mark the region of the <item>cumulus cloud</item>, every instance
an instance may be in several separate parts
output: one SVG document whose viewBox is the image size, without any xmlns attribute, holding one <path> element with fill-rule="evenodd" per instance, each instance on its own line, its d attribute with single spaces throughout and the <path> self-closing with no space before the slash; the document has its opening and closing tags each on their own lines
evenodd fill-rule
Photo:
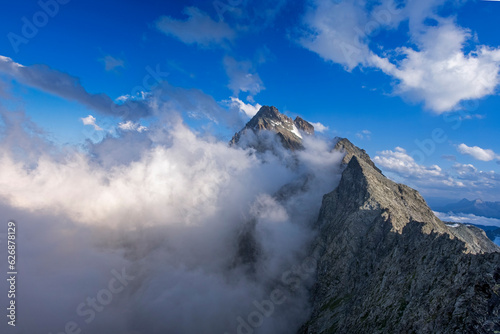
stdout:
<svg viewBox="0 0 500 334">
<path fill-rule="evenodd" d="M 486 200 L 497 200 L 498 194 L 500 190 L 500 175 L 494 171 L 482 171 L 471 164 L 463 164 L 455 162 L 451 168 L 444 169 L 437 165 L 425 166 L 416 162 L 413 157 L 402 148 L 396 146 L 395 150 L 386 150 L 378 153 L 373 160 L 382 170 L 397 181 L 412 186 L 427 196 L 449 198 L 462 198 L 465 196 L 475 198 L 482 198 Z"/>
<path fill-rule="evenodd" d="M 403 5 L 392 0 L 387 0 L 368 8 L 363 1 L 346 1 L 334 2 L 326 0 L 315 0 L 303 18 L 304 31 L 297 41 L 304 47 L 316 53 L 326 60 L 343 65 L 348 72 L 357 67 L 370 67 L 379 69 L 395 80 L 395 93 L 416 101 L 424 103 L 425 107 L 437 113 L 441 113 L 457 109 L 463 101 L 477 99 L 493 94 L 500 81 L 500 49 L 477 44 L 470 31 L 457 25 L 452 19 L 441 17 L 435 13 L 446 2 L 442 0 L 408 1 Z M 387 48 L 379 43 L 375 49 L 371 40 L 381 30 L 389 32 L 408 20 L 412 45 Z M 432 20 L 435 25 L 426 25 L 427 20 Z"/>
<path fill-rule="evenodd" d="M 493 49 L 481 45 L 471 52 L 464 53 L 465 44 L 470 41 L 471 35 L 467 30 L 461 28 L 450 22 L 446 21 L 437 26 L 428 28 L 426 32 L 418 37 L 417 43 L 419 51 L 412 48 L 402 47 L 396 51 L 404 58 L 400 60 L 391 62 L 388 58 L 382 58 L 376 55 L 372 55 L 373 64 L 389 75 L 398 80 L 396 93 L 424 102 L 427 108 L 436 112 L 441 113 L 452 110 L 458 107 L 461 101 L 481 98 L 493 93 L 500 80 L 499 72 L 500 58 L 500 49 Z"/>
<path fill-rule="evenodd" d="M 157 20 L 156 25 L 157 29 L 166 34 L 174 37 L 186 44 L 197 44 L 204 47 L 220 45 L 224 45 L 235 38 L 235 32 L 223 21 L 215 21 L 206 13 L 195 7 L 186 7 L 184 13 L 189 17 L 185 20 L 179 20 L 168 16 L 164 16 Z"/>
<path fill-rule="evenodd" d="M 373 158 L 374 162 L 382 168 L 402 175 L 407 177 L 411 176 L 419 178 L 436 177 L 440 177 L 444 176 L 442 170 L 439 166 L 435 165 L 428 167 L 419 164 L 415 162 L 414 158 L 407 154 L 406 150 L 400 147 L 396 147 L 394 151 L 388 150 L 383 151 L 378 155 Z"/>
<path fill-rule="evenodd" d="M 472 188 L 483 189 L 496 189 L 500 187 L 500 175 L 494 171 L 482 171 L 477 169 L 474 165 L 470 164 L 466 164 L 454 163 L 453 168 L 457 173 L 460 179 L 464 180 L 468 187 Z"/>
<path fill-rule="evenodd" d="M 65 148 L 63 155 L 42 137 L 25 132 L 27 119 L 4 111 L 4 123 L 14 125 L 2 128 L 0 164 L 0 209 L 2 213 L 17 220 L 26 232 L 23 291 L 18 299 L 26 302 L 24 312 L 37 321 L 19 322 L 19 330 L 27 332 L 59 332 L 72 319 L 85 331 L 96 333 L 176 332 L 181 333 L 199 332 L 200 328 L 210 332 L 236 332 L 242 318 L 247 321 L 258 303 L 269 300 L 271 291 L 279 288 L 286 298 L 258 328 L 259 333 L 288 333 L 296 331 L 308 315 L 308 291 L 311 281 L 303 277 L 290 291 L 290 279 L 299 277 L 296 271 L 314 235 L 311 227 L 317 218 L 322 196 L 333 189 L 339 181 L 341 154 L 330 151 L 330 144 L 314 138 L 305 138 L 306 151 L 298 152 L 292 163 L 288 163 L 291 152 L 283 151 L 278 155 L 228 146 L 227 142 L 194 133 L 177 116 L 157 114 L 161 117 L 144 132 L 124 131 L 122 137 L 107 137 L 98 144 L 88 143 L 88 150 Z M 76 312 L 78 305 L 107 288 L 113 270 L 124 270 L 135 279 L 88 323 Z M 17 154 L 19 145 L 32 154 Z M 35 305 L 48 306 L 36 312 Z"/>
<path fill-rule="evenodd" d="M 94 116 L 90 115 L 86 116 L 88 117 L 81 118 L 82 123 L 85 125 L 89 125 L 93 126 L 96 131 L 102 131 L 102 128 L 96 124 L 96 119 Z"/>
<path fill-rule="evenodd" d="M 484 161 L 489 161 L 500 158 L 493 150 L 489 149 L 484 149 L 477 146 L 470 147 L 463 143 L 459 145 L 458 144 L 457 150 L 459 153 L 472 156 L 474 159 Z"/>
<path fill-rule="evenodd" d="M 323 124 L 319 122 L 313 123 L 312 122 L 309 124 L 313 125 L 315 131 L 320 132 L 318 133 L 323 133 L 328 131 L 329 129 L 329 127 L 324 125 Z"/>
<path fill-rule="evenodd" d="M 233 57 L 226 56 L 223 62 L 226 73 L 229 78 L 229 83 L 228 87 L 232 90 L 234 95 L 237 96 L 241 92 L 247 92 L 252 96 L 258 93 L 265 88 L 261 79 L 259 75 L 253 69 L 252 63 L 248 61 L 236 61 Z"/>
<path fill-rule="evenodd" d="M 24 66 L 15 62 L 8 57 L 0 56 L 0 72 L 28 86 L 33 87 L 68 100 L 77 102 L 105 115 L 124 117 L 135 119 L 150 116 L 152 111 L 148 104 L 144 102 L 134 102 L 133 106 L 132 104 L 119 105 L 114 102 L 110 97 L 105 94 L 94 94 L 87 92 L 78 79 L 67 74 L 50 68 L 44 65 L 40 65 Z"/>
</svg>

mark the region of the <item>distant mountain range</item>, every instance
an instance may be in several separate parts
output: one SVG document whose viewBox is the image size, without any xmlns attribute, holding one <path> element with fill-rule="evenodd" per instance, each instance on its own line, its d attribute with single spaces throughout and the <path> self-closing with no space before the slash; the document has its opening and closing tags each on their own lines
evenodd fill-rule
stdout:
<svg viewBox="0 0 500 334">
<path fill-rule="evenodd" d="M 489 202 L 478 199 L 471 201 L 464 198 L 461 201 L 433 208 L 435 211 L 442 212 L 449 212 L 469 214 L 473 214 L 477 216 L 481 216 L 486 217 L 500 219 L 500 202 Z"/>
</svg>

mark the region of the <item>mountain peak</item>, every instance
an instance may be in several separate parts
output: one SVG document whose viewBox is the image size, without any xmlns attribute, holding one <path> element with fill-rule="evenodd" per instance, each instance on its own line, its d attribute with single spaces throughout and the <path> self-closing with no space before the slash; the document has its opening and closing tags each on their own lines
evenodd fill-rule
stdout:
<svg viewBox="0 0 500 334">
<path fill-rule="evenodd" d="M 297 116 L 294 121 L 294 123 L 297 127 L 300 130 L 304 132 L 309 135 L 313 135 L 314 133 L 314 126 L 300 117 L 298 116 Z"/>
<path fill-rule="evenodd" d="M 279 112 L 277 108 L 273 106 L 262 106 L 255 116 L 247 123 L 243 129 L 234 135 L 230 143 L 231 145 L 238 144 L 243 136 L 250 131 L 257 135 L 260 131 L 269 131 L 275 133 L 279 138 L 284 148 L 292 150 L 303 149 L 302 140 L 303 139 L 302 134 L 310 135 L 314 134 L 314 128 L 311 124 L 299 117 L 294 120 L 287 116 Z M 260 151 L 268 149 L 268 145 L 258 140 L 258 137 L 256 142 L 252 142 L 250 145 Z"/>
<path fill-rule="evenodd" d="M 277 108 L 273 106 L 262 106 L 257 113 L 253 118 L 270 118 L 279 119 L 279 117 L 281 114 Z"/>
</svg>

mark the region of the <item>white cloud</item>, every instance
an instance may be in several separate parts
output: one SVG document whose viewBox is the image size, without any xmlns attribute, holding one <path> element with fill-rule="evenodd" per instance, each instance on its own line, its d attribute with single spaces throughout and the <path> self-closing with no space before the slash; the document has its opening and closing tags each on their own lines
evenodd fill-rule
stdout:
<svg viewBox="0 0 500 334">
<path fill-rule="evenodd" d="M 435 197 L 458 198 L 468 197 L 477 198 L 482 198 L 486 200 L 497 200 L 498 194 L 500 190 L 500 175 L 494 171 L 484 171 L 478 170 L 473 164 L 466 164 L 454 163 L 452 167 L 445 170 L 436 165 L 426 166 L 418 164 L 403 148 L 397 147 L 394 151 L 388 150 L 380 152 L 372 160 L 385 172 L 398 181 L 411 186 L 417 189 L 426 195 Z"/>
<path fill-rule="evenodd" d="M 148 104 L 143 102 L 134 102 L 133 106 L 127 105 L 117 105 L 110 97 L 105 94 L 94 94 L 87 92 L 81 84 L 79 79 L 62 72 L 52 69 L 44 65 L 40 65 L 24 66 L 15 62 L 11 58 L 0 56 L 0 73 L 3 73 L 13 78 L 17 81 L 28 86 L 37 88 L 43 91 L 71 101 L 75 101 L 105 115 L 120 116 L 132 119 L 150 116 L 152 111 Z"/>
<path fill-rule="evenodd" d="M 223 45 L 235 38 L 235 32 L 223 21 L 215 21 L 206 13 L 195 7 L 186 7 L 183 12 L 189 17 L 185 20 L 180 20 L 167 16 L 161 17 L 156 23 L 156 27 L 165 34 L 175 37 L 186 44 L 197 44 L 205 47 L 217 45 Z"/>
<path fill-rule="evenodd" d="M 110 55 L 107 55 L 103 58 L 99 60 L 104 63 L 106 72 L 107 71 L 112 71 L 119 67 L 125 68 L 125 64 L 123 60 L 118 58 L 116 58 Z"/>
<path fill-rule="evenodd" d="M 474 174 L 478 171 L 476 167 L 474 165 L 470 164 L 465 164 L 455 163 L 453 166 L 457 173 L 459 175 L 462 177 L 467 177 L 467 175 Z"/>
<path fill-rule="evenodd" d="M 90 115 L 86 116 L 88 117 L 80 118 L 84 125 L 89 125 L 93 126 L 96 131 L 102 131 L 103 129 L 96 124 L 96 119 L 94 116 Z"/>
<path fill-rule="evenodd" d="M 470 164 L 466 164 L 454 163 L 453 168 L 457 174 L 459 179 L 467 183 L 468 188 L 485 189 L 491 189 L 500 187 L 500 175 L 493 170 L 489 171 L 482 171 L 477 169 L 474 165 Z"/>
<path fill-rule="evenodd" d="M 500 220 L 498 219 L 479 216 L 472 214 L 455 213 L 451 212 L 450 213 L 434 212 L 438 218 L 443 221 L 460 223 L 465 224 L 473 224 L 487 226 L 493 226 L 500 227 Z"/>
<path fill-rule="evenodd" d="M 438 8 L 444 4 L 445 0 L 409 0 L 403 7 L 392 0 L 386 0 L 368 10 L 364 1 L 348 1 L 334 2 L 327 0 L 316 0 L 304 17 L 304 32 L 298 42 L 304 47 L 316 53 L 326 60 L 343 65 L 349 72 L 357 67 L 373 67 L 381 70 L 395 80 L 395 93 L 416 101 L 424 103 L 425 107 L 437 113 L 441 113 L 457 109 L 463 101 L 478 99 L 492 94 L 500 82 L 500 49 L 477 44 L 468 30 L 458 26 L 451 19 L 440 17 L 436 14 Z M 374 31 L 385 30 L 389 32 L 407 20 L 409 21 L 409 36 L 413 45 L 388 48 L 378 43 L 376 48 L 371 48 L 371 38 Z M 423 23 L 427 19 L 433 19 L 436 25 L 430 26 Z M 470 49 L 468 42 L 474 45 L 470 51 L 465 51 L 465 46 Z"/>
<path fill-rule="evenodd" d="M 322 124 L 323 123 L 318 122 L 314 123 L 310 122 L 311 125 L 313 125 L 314 129 L 316 132 L 323 133 L 329 130 L 329 127 Z"/>
<path fill-rule="evenodd" d="M 392 172 L 395 172 L 403 176 L 409 177 L 409 176 L 421 179 L 431 177 L 444 177 L 442 170 L 439 166 L 435 165 L 428 167 L 418 164 L 411 156 L 407 154 L 406 150 L 400 147 L 396 147 L 394 151 L 386 150 L 379 153 L 380 155 L 375 156 L 373 160 L 376 164 L 382 168 Z"/>
<path fill-rule="evenodd" d="M 356 132 L 356 136 L 360 139 L 365 139 L 370 140 L 371 138 L 371 131 L 367 130 L 363 130 L 361 131 L 357 133 Z"/>
<path fill-rule="evenodd" d="M 417 37 L 418 51 L 412 48 L 404 47 L 398 48 L 397 53 L 404 58 L 399 61 L 394 61 L 374 55 L 371 57 L 372 64 L 397 80 L 396 93 L 424 103 L 427 108 L 436 112 L 441 113 L 458 108 L 461 101 L 481 98 L 493 93 L 499 82 L 500 49 L 492 49 L 484 46 L 480 46 L 470 53 L 464 53 L 463 49 L 471 37 L 470 33 L 466 30 L 456 26 L 452 22 L 443 21 L 439 26 L 427 28 L 425 33 Z"/>
<path fill-rule="evenodd" d="M 27 161 L 27 154 L 18 154 L 19 141 L 5 141 L 9 136 L 0 137 L 0 211 L 22 223 L 30 243 L 26 243 L 26 278 L 31 277 L 34 284 L 25 284 L 26 294 L 18 299 L 37 320 L 18 324 L 22 333 L 53 332 L 65 324 L 59 320 L 74 317 L 75 307 L 107 286 L 111 269 L 121 270 L 125 265 L 127 273 L 137 278 L 122 294 L 113 296 L 119 301 L 106 306 L 106 316 L 84 326 L 89 333 L 131 333 L 139 329 L 145 333 L 197 333 L 201 327 L 217 333 L 237 332 L 239 315 L 245 318 L 256 310 L 252 302 L 266 300 L 274 287 L 283 289 L 288 301 L 275 310 L 275 316 L 269 317 L 258 331 L 263 334 L 296 332 L 307 318 L 309 281 L 301 277 L 300 284 L 291 291 L 279 282 L 284 272 L 300 265 L 314 236 L 310 222 L 317 218 L 322 196 L 338 185 L 341 154 L 328 150 L 330 143 L 311 140 L 306 142 L 310 150 L 298 153 L 293 165 L 270 153 L 261 155 L 255 152 L 229 146 L 226 141 L 196 134 L 174 117 L 161 118 L 144 133 L 128 131 L 121 137 L 105 137 L 98 151 L 77 149 L 52 147 L 41 149 L 40 138 L 25 132 L 17 114 L 8 113 L 20 125 L 6 127 L 5 132 L 19 132 L 34 145 L 25 146 L 25 151 L 42 150 Z M 145 137 L 150 139 L 140 142 L 142 149 L 132 148 L 136 158 L 123 163 L 102 165 L 99 158 L 131 153 L 129 143 Z M 272 195 L 284 185 L 291 183 L 298 190 L 284 200 L 278 200 Z M 247 249 L 241 248 L 241 240 L 255 244 L 255 259 L 245 260 Z M 56 286 L 66 297 L 55 300 L 49 296 Z M 303 173 L 307 174 L 308 187 L 302 187 Z M 35 308 L 42 303 L 50 308 L 50 312 Z"/>
<path fill-rule="evenodd" d="M 234 95 L 237 96 L 241 92 L 246 92 L 250 94 L 250 96 L 254 95 L 258 93 L 265 88 L 261 79 L 259 75 L 253 69 L 252 63 L 248 61 L 236 61 L 233 57 L 226 56 L 223 61 L 226 73 L 229 78 L 229 83 L 228 87 L 232 90 Z"/>
<path fill-rule="evenodd" d="M 500 158 L 493 150 L 489 149 L 484 149 L 477 146 L 470 147 L 463 143 L 459 145 L 458 144 L 457 151 L 462 154 L 466 154 L 472 156 L 474 159 L 484 161 L 489 161 Z"/>
<path fill-rule="evenodd" d="M 313 6 L 310 7 L 303 20 L 309 31 L 298 41 L 302 46 L 318 54 L 325 60 L 341 64 L 349 71 L 361 64 L 365 63 L 369 50 L 362 40 L 362 36 L 359 32 L 359 28 L 367 19 L 366 14 L 362 8 L 362 4 L 354 1 L 343 1 L 339 2 L 327 1 L 315 1 Z"/>
<path fill-rule="evenodd" d="M 115 101 L 120 103 L 124 103 L 128 101 L 139 101 L 144 100 L 153 95 L 149 92 L 141 91 L 139 92 L 137 92 L 136 95 L 132 95 L 128 94 L 120 96 L 115 99 Z"/>
<path fill-rule="evenodd" d="M 248 104 L 239 99 L 235 97 L 231 97 L 229 101 L 228 101 L 231 106 L 238 108 L 240 112 L 244 113 L 247 116 L 251 118 L 252 117 L 259 111 L 262 106 L 260 104 L 256 103 L 253 105 L 249 103 Z"/>
<path fill-rule="evenodd" d="M 129 120 L 125 122 L 123 122 L 118 124 L 118 128 L 125 131 L 133 131 L 142 132 L 147 130 L 147 127 L 142 125 L 138 123 L 135 123 Z"/>
</svg>

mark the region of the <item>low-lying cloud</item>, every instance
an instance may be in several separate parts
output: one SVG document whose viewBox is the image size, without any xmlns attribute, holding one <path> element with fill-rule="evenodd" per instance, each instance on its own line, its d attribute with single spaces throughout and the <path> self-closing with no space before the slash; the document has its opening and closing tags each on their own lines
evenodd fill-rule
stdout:
<svg viewBox="0 0 500 334">
<path fill-rule="evenodd" d="M 331 144 L 314 138 L 305 138 L 306 150 L 294 155 L 277 146 L 277 154 L 233 147 L 210 136 L 197 134 L 171 113 L 148 126 L 148 131 L 124 131 L 121 137 L 106 137 L 99 144 L 88 143 L 86 150 L 56 148 L 45 140 L 43 133 L 34 134 L 25 132 L 29 119 L 9 111 L 2 111 L 2 117 L 14 125 L 3 129 L 2 153 L 0 157 L 0 205 L 3 215 L 17 221 L 23 271 L 20 275 L 19 301 L 25 318 L 18 321 L 19 331 L 53 333 L 63 331 L 67 322 L 74 322 L 86 333 L 237 333 L 242 320 L 256 333 L 291 333 L 309 316 L 307 289 L 311 281 L 303 279 L 291 293 L 283 276 L 304 259 L 314 234 L 311 227 L 317 217 L 323 194 L 333 190 L 339 179 L 340 153 L 331 151 Z M 248 318 L 259 309 L 277 287 L 286 295 L 286 301 L 274 307 L 273 312 L 257 323 Z M 89 298 L 103 299 L 105 295 L 113 299 L 91 320 L 76 309 Z M 108 293 L 110 279 L 123 270 L 134 279 L 119 293 Z M 33 154 L 17 154 L 20 149 Z"/>
</svg>

